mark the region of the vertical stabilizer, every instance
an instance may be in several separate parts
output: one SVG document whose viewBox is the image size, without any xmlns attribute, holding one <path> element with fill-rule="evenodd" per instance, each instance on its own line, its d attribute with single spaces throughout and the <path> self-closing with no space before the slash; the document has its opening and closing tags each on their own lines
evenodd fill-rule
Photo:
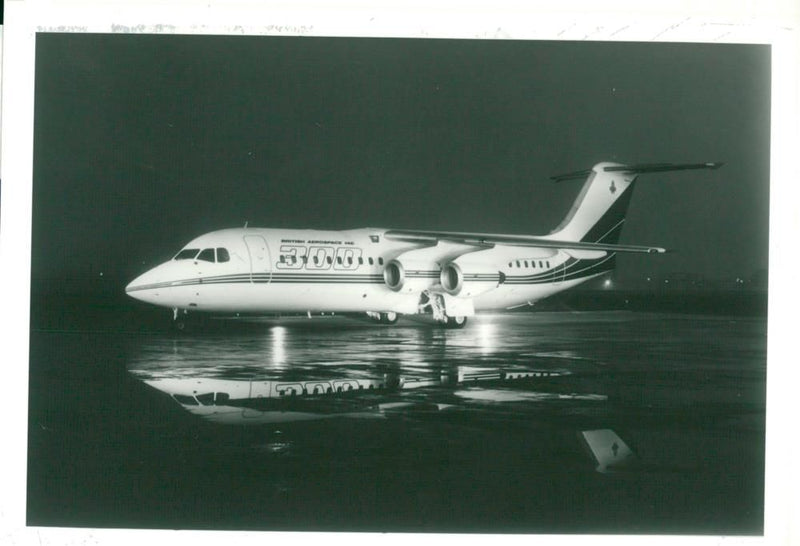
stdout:
<svg viewBox="0 0 800 546">
<path fill-rule="evenodd" d="M 615 170 L 607 172 L 606 168 L 620 168 L 625 166 L 619 164 L 606 162 L 597 164 L 589 171 L 554 177 L 557 181 L 589 174 L 582 189 L 565 218 L 551 234 L 554 238 L 567 241 L 596 242 L 614 244 L 618 242 L 632 194 L 637 173 Z"/>
<path fill-rule="evenodd" d="M 587 177 L 584 185 L 570 210 L 562 222 L 548 237 L 559 240 L 613 244 L 618 243 L 634 187 L 634 183 L 639 174 L 648 173 L 700 169 L 718 169 L 723 163 L 675 164 L 667 163 L 628 165 L 606 162 L 596 164 L 591 170 L 571 173 L 552 177 L 555 181 L 560 181 Z"/>
</svg>

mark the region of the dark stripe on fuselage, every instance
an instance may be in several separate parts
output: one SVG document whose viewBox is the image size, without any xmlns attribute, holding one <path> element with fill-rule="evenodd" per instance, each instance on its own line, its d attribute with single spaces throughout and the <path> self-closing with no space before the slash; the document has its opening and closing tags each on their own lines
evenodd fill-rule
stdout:
<svg viewBox="0 0 800 546">
<path fill-rule="evenodd" d="M 284 271 L 273 273 L 247 273 L 190 279 L 137 286 L 129 288 L 128 292 L 153 289 L 212 284 L 268 284 L 362 284 L 371 285 L 384 283 L 383 274 L 352 274 L 344 273 L 330 274 L 289 273 Z M 530 275 L 506 275 L 504 284 L 527 285 L 545 284 L 589 277 L 614 268 L 615 254 L 594 260 L 580 260 L 571 258 L 562 265 L 547 271 Z M 468 282 L 498 282 L 500 274 L 466 274 L 463 279 Z"/>
<path fill-rule="evenodd" d="M 577 280 L 584 278 L 591 277 L 603 272 L 613 270 L 615 265 L 615 260 L 616 254 L 613 253 L 604 257 L 592 260 L 571 258 L 562 265 L 545 272 L 532 275 L 514 276 L 508 275 L 504 284 L 524 285 L 541 284 Z"/>
<path fill-rule="evenodd" d="M 405 274 L 407 277 L 414 278 L 435 278 L 439 276 L 441 272 L 434 270 L 430 270 L 428 271 L 406 271 Z"/>
<path fill-rule="evenodd" d="M 262 283 L 274 282 L 279 283 L 295 282 L 299 283 L 306 282 L 323 283 L 327 282 L 334 283 L 340 282 L 353 283 L 361 282 L 366 284 L 383 283 L 383 274 L 316 273 L 291 273 L 282 271 L 271 273 L 246 273 L 188 279 L 142 285 L 128 288 L 128 292 L 163 288 L 209 284 L 223 284 Z"/>
</svg>

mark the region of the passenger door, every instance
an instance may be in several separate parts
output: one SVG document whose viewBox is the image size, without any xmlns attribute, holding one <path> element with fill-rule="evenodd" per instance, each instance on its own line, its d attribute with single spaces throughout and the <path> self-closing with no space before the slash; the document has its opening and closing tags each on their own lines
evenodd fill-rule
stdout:
<svg viewBox="0 0 800 546">
<path fill-rule="evenodd" d="M 244 241 L 248 250 L 250 261 L 250 279 L 251 283 L 269 283 L 271 280 L 271 267 L 270 256 L 267 244 L 265 238 L 259 235 L 244 235 Z"/>
</svg>

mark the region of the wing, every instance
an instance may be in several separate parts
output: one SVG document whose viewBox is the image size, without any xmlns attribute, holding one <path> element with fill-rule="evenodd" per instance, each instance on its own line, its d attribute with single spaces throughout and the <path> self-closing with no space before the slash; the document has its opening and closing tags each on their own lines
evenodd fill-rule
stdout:
<svg viewBox="0 0 800 546">
<path fill-rule="evenodd" d="M 469 245 L 486 248 L 492 247 L 498 244 L 525 247 L 530 247 L 564 249 L 634 253 L 664 253 L 668 251 L 664 248 L 651 246 L 625 245 L 556 240 L 543 237 L 521 235 L 434 231 L 410 230 L 387 230 L 384 235 L 385 239 L 400 241 L 433 244 L 439 241 L 444 241 Z"/>
</svg>

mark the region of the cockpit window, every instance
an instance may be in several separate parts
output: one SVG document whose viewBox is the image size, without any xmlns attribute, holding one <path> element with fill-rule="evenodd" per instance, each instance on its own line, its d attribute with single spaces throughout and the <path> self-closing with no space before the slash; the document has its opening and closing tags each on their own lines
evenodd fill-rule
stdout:
<svg viewBox="0 0 800 546">
<path fill-rule="evenodd" d="M 173 394 L 173 398 L 178 402 L 183 405 L 191 405 L 195 406 L 199 405 L 197 401 L 194 397 L 186 395 L 177 394 Z"/>
<path fill-rule="evenodd" d="M 187 248 L 180 251 L 174 258 L 175 260 L 179 260 L 194 259 L 200 251 L 200 249 L 191 249 Z"/>
<path fill-rule="evenodd" d="M 214 263 L 215 259 L 214 248 L 206 248 L 208 249 L 203 249 L 197 257 L 198 260 L 206 261 Z"/>
<path fill-rule="evenodd" d="M 202 405 L 207 406 L 214 405 L 214 392 L 210 393 L 207 393 L 196 396 L 196 400 Z"/>
<path fill-rule="evenodd" d="M 226 248 L 217 248 L 216 250 L 217 262 L 228 262 L 230 259 L 229 253 Z"/>
</svg>

